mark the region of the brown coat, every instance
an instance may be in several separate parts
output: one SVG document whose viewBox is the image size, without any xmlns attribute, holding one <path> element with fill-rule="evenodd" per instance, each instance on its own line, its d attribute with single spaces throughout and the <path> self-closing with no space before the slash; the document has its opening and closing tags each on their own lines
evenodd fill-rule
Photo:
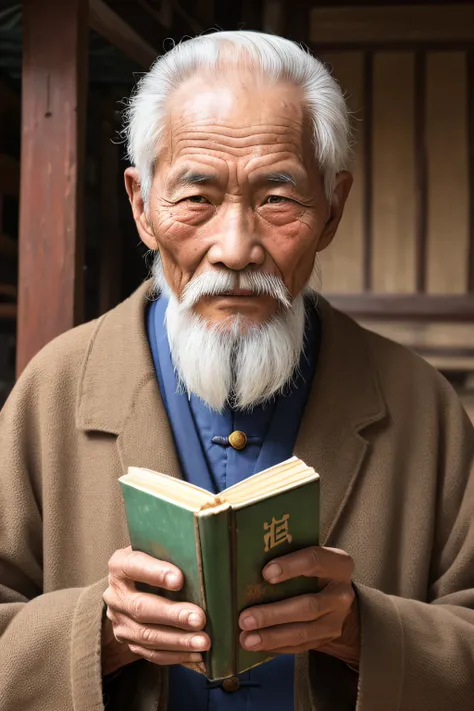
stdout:
<svg viewBox="0 0 474 711">
<path fill-rule="evenodd" d="M 339 661 L 318 652 L 297 657 L 296 710 L 348 711 L 357 705 L 358 711 L 473 711 L 474 700 L 474 430 L 446 381 L 414 354 L 365 330 L 321 301 L 323 337 L 319 366 L 297 441 L 296 454 L 319 471 L 322 478 L 322 543 L 346 549 L 353 557 L 361 613 L 362 647 L 358 692 L 356 675 Z M 47 346 L 26 369 L 0 416 L 0 711 L 98 711 L 103 709 L 100 672 L 100 637 L 103 591 L 106 587 L 107 561 L 114 550 L 129 543 L 117 479 L 128 465 L 145 466 L 179 476 L 179 467 L 165 410 L 158 389 L 144 326 L 147 286 L 143 286 L 131 298 L 98 320 L 67 333 Z M 138 661 L 119 677 L 107 709 L 138 711 L 166 708 L 166 670 Z"/>
</svg>

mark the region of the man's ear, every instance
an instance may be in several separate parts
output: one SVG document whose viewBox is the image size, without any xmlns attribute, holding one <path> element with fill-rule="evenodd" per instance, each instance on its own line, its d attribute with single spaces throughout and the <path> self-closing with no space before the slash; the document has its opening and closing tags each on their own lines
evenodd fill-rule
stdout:
<svg viewBox="0 0 474 711">
<path fill-rule="evenodd" d="M 347 171 L 342 171 L 337 174 L 334 188 L 331 200 L 329 216 L 326 222 L 317 247 L 317 251 L 322 251 L 331 243 L 343 214 L 345 204 L 353 182 L 353 175 Z"/>
<path fill-rule="evenodd" d="M 131 206 L 133 215 L 140 238 L 149 249 L 154 250 L 158 249 L 157 241 L 145 210 L 144 202 L 141 191 L 141 185 L 138 170 L 134 167 L 130 167 L 125 170 L 124 175 L 125 186 Z"/>
</svg>

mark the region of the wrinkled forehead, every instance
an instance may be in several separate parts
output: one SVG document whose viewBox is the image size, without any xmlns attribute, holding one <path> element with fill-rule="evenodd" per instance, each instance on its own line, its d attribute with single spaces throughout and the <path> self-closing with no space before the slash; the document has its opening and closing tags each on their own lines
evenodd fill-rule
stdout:
<svg viewBox="0 0 474 711">
<path fill-rule="evenodd" d="M 168 101 L 163 144 L 160 148 L 168 154 L 168 160 L 173 162 L 183 150 L 191 150 L 193 146 L 207 146 L 210 150 L 222 148 L 231 152 L 251 150 L 255 152 L 268 150 L 271 145 L 284 149 L 302 157 L 311 147 L 311 125 L 307 114 L 302 90 L 286 81 L 270 85 L 261 77 L 247 72 L 240 75 L 234 72 L 211 80 L 205 77 L 194 77 L 188 80 L 175 91 Z"/>
</svg>

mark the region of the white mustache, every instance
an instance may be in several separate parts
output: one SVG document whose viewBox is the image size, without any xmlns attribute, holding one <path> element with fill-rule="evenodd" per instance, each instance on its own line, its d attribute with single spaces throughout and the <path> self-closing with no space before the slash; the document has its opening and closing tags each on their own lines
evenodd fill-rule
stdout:
<svg viewBox="0 0 474 711">
<path fill-rule="evenodd" d="M 201 299 L 206 296 L 224 295 L 231 290 L 240 289 L 251 291 L 255 295 L 268 295 L 276 299 L 284 308 L 289 309 L 292 302 L 290 293 L 280 277 L 259 271 L 235 272 L 220 270 L 209 270 L 191 280 L 184 289 L 179 302 L 180 310 L 190 309 Z"/>
</svg>

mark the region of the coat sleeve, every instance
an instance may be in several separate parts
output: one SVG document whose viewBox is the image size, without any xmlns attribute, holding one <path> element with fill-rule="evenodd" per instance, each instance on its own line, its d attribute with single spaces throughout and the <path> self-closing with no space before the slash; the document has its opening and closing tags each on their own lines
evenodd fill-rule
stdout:
<svg viewBox="0 0 474 711">
<path fill-rule="evenodd" d="M 459 401 L 447 386 L 442 384 L 438 441 L 438 502 L 431 560 L 431 579 L 425 602 L 393 596 L 361 585 L 356 585 L 361 615 L 361 657 L 357 711 L 445 711 L 450 708 L 459 711 L 471 711 L 474 707 L 474 431 Z"/>
<path fill-rule="evenodd" d="M 41 422 L 37 413 L 39 396 L 35 381 L 37 376 L 34 368 L 30 368 L 20 380 L 0 414 L 0 711 L 27 709 L 31 711 L 73 710 L 80 711 L 98 711 L 103 709 L 100 655 L 101 644 L 102 594 L 108 584 L 106 579 L 84 588 L 65 589 L 43 594 L 42 543 Z"/>
</svg>

